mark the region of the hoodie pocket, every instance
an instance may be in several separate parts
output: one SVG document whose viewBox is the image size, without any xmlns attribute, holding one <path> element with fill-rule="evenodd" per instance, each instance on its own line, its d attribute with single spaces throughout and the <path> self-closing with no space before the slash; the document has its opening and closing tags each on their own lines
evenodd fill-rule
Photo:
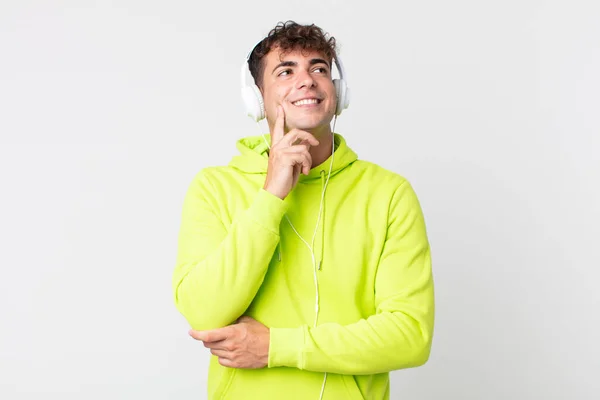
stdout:
<svg viewBox="0 0 600 400">
<path fill-rule="evenodd" d="M 223 400 L 229 391 L 237 371 L 237 369 L 231 368 L 227 368 L 223 367 L 224 369 L 223 374 L 220 380 L 217 388 L 212 399 L 219 400 Z"/>
<path fill-rule="evenodd" d="M 219 383 L 219 389 L 210 400 L 278 400 L 282 399 L 289 400 L 318 400 L 323 380 L 323 373 L 309 372 L 291 368 L 282 368 L 268 369 L 264 368 L 255 370 L 241 369 L 234 369 L 226 374 Z M 328 374 L 323 400 L 365 400 L 355 381 L 351 375 Z"/>
</svg>

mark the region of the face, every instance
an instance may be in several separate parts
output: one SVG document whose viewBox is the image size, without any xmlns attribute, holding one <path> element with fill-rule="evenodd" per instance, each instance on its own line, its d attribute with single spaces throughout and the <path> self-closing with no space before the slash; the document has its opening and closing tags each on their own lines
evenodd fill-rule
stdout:
<svg viewBox="0 0 600 400">
<path fill-rule="evenodd" d="M 286 129 L 298 128 L 304 130 L 313 130 L 328 126 L 334 115 L 336 106 L 336 93 L 332 80 L 330 64 L 320 52 L 304 52 L 297 50 L 282 55 L 278 48 L 273 48 L 265 57 L 263 61 L 265 66 L 263 74 L 263 81 L 262 90 L 267 118 L 271 126 L 275 121 L 277 113 L 277 106 L 282 104 L 285 114 Z"/>
</svg>

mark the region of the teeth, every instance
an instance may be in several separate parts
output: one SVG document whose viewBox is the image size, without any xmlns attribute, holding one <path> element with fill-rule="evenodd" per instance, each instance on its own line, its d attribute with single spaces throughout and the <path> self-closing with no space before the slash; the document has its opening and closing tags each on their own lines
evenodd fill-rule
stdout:
<svg viewBox="0 0 600 400">
<path fill-rule="evenodd" d="M 293 103 L 293 104 L 297 106 L 302 105 L 314 104 L 318 103 L 318 99 L 304 99 Z"/>
</svg>

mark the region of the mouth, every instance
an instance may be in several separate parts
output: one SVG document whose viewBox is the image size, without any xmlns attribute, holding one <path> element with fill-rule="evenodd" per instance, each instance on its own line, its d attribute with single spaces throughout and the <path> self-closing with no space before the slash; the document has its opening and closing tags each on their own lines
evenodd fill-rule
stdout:
<svg viewBox="0 0 600 400">
<path fill-rule="evenodd" d="M 293 102 L 291 103 L 295 106 L 312 106 L 320 104 L 323 100 L 316 98 L 305 98 Z"/>
</svg>

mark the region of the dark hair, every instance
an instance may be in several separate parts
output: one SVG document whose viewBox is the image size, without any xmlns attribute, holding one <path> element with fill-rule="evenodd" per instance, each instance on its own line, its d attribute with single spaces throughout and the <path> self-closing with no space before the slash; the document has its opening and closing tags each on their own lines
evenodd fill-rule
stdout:
<svg viewBox="0 0 600 400">
<path fill-rule="evenodd" d="M 336 55 L 336 42 L 334 37 L 331 37 L 320 28 L 314 24 L 308 25 L 301 25 L 293 21 L 279 22 L 260 43 L 255 46 L 248 60 L 249 68 L 251 74 L 257 86 L 262 87 L 264 68 L 264 63 L 263 59 L 270 51 L 276 47 L 281 50 L 283 54 L 299 49 L 305 51 L 314 51 L 321 52 L 330 63 Z"/>
</svg>

